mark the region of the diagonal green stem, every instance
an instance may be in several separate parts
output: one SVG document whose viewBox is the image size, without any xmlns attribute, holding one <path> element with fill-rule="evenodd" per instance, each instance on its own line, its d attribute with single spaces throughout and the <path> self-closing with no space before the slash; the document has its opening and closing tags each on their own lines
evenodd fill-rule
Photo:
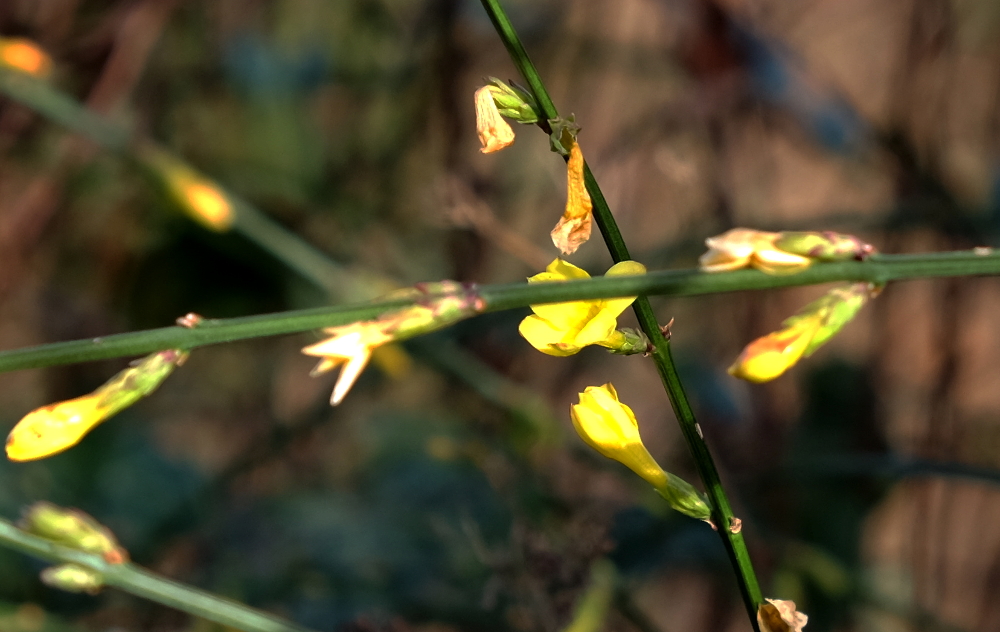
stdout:
<svg viewBox="0 0 1000 632">
<path fill-rule="evenodd" d="M 247 632 L 312 632 L 307 629 L 267 613 L 226 598 L 175 582 L 131 563 L 111 564 L 98 555 L 76 550 L 26 532 L 6 520 L 0 519 L 0 544 L 18 551 L 56 563 L 72 563 L 100 573 L 106 585 L 113 586 L 132 594 L 158 602 L 223 625 Z"/>
<path fill-rule="evenodd" d="M 763 600 L 742 534 L 727 528 L 734 517 L 713 460 L 688 402 L 671 355 L 669 341 L 663 336 L 651 305 L 645 296 L 640 296 L 633 305 L 639 324 L 654 346 L 652 356 L 672 406 L 713 506 L 713 518 L 734 567 L 752 626 L 757 629 L 756 609 Z M 533 92 L 547 119 L 557 118 L 557 113 L 537 71 L 524 50 L 509 20 L 497 0 L 481 1 L 516 64 Z M 594 216 L 613 259 L 617 262 L 630 259 L 628 250 L 609 207 L 589 167 L 585 165 L 585 180 L 587 189 L 592 199 Z"/>
</svg>

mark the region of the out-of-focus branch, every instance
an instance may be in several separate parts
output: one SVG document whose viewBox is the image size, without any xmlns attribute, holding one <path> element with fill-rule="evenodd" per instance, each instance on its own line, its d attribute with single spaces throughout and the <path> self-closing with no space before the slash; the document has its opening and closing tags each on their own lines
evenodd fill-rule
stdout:
<svg viewBox="0 0 1000 632">
<path fill-rule="evenodd" d="M 245 632 L 312 632 L 307 629 L 264 612 L 214 594 L 175 582 L 131 563 L 112 564 L 106 561 L 98 554 L 87 553 L 26 532 L 6 520 L 0 519 L 0 545 L 56 563 L 71 563 L 99 573 L 105 585 L 113 586 L 130 593 Z"/>
</svg>

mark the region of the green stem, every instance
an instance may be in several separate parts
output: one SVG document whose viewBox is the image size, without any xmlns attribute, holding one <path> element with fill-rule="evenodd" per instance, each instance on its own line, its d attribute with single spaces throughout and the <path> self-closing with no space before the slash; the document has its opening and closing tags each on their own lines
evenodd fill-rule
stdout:
<svg viewBox="0 0 1000 632">
<path fill-rule="evenodd" d="M 751 269 L 721 273 L 704 273 L 697 270 L 669 270 L 628 277 L 601 277 L 557 283 L 523 283 L 481 286 L 477 289 L 489 312 L 525 307 L 529 305 L 639 295 L 692 296 L 746 290 L 755 290 L 810 285 L 840 281 L 883 283 L 897 280 L 955 276 L 1000 275 L 1000 253 L 983 256 L 966 251 L 917 255 L 882 255 L 863 262 L 846 262 L 819 264 L 793 275 L 771 276 Z M 0 372 L 140 355 L 171 348 L 189 349 L 219 343 L 307 331 L 370 319 L 414 304 L 412 299 L 396 299 L 225 319 L 206 319 L 197 328 L 170 327 L 0 351 Z M 651 337 L 662 339 L 658 327 Z"/>
<path fill-rule="evenodd" d="M 100 556 L 73 549 L 23 531 L 8 521 L 0 519 L 0 543 L 9 548 L 56 563 L 73 563 L 102 574 L 105 584 L 223 625 L 247 632 L 311 632 L 310 630 L 286 621 L 267 613 L 217 595 L 177 583 L 133 564 L 110 564 Z"/>
<path fill-rule="evenodd" d="M 664 338 L 651 305 L 645 296 L 640 296 L 632 305 L 641 328 L 655 347 L 652 356 L 684 436 L 687 441 L 707 492 L 712 501 L 714 522 L 733 564 L 752 626 L 757 629 L 757 609 L 763 598 L 741 533 L 735 533 L 727 527 L 734 518 L 715 465 L 687 399 L 671 354 L 669 340 Z M 547 119 L 557 118 L 557 113 L 534 66 L 528 57 L 498 0 L 481 0 L 484 6 L 517 66 L 531 88 Z M 594 217 L 614 261 L 620 262 L 631 258 L 611 211 L 589 167 L 585 164 L 585 183 L 592 200 Z"/>
</svg>

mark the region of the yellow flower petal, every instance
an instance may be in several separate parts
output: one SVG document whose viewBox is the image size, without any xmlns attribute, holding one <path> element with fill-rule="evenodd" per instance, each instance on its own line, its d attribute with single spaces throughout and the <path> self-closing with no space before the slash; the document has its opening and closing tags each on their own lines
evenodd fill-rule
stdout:
<svg viewBox="0 0 1000 632">
<path fill-rule="evenodd" d="M 747 345 L 728 371 L 730 375 L 756 383 L 767 382 L 780 376 L 800 359 L 823 324 L 822 316 L 815 318 L 807 318 L 801 319 L 780 330 L 757 339 Z"/>
<path fill-rule="evenodd" d="M 31 412 L 19 421 L 8 437 L 6 445 L 6 454 L 11 461 L 25 461 L 43 458 L 63 451 L 75 445 L 94 427 L 108 417 L 110 409 L 101 406 L 102 395 L 93 393 L 86 396 L 45 406 Z"/>
<path fill-rule="evenodd" d="M 484 154 L 498 151 L 508 146 L 514 142 L 515 136 L 513 129 L 501 116 L 494 100 L 493 94 L 490 86 L 484 86 L 475 92 L 475 101 L 477 125 L 477 132 L 482 146 L 481 150 Z"/>
<path fill-rule="evenodd" d="M 637 297 L 531 305 L 534 315 L 526 318 L 519 329 L 523 337 L 537 349 L 550 355 L 565 356 L 574 354 L 586 346 L 596 344 L 617 348 L 614 337 L 617 325 L 617 318 Z M 585 271 L 557 258 L 547 267 L 546 271 L 529 278 L 529 283 L 550 282 L 591 278 Z M 646 270 L 642 264 L 632 261 L 625 261 L 614 265 L 607 273 L 611 276 L 643 274 Z"/>
<path fill-rule="evenodd" d="M 606 384 L 600 387 L 589 387 L 579 395 L 579 404 L 571 406 L 571 417 L 575 428 L 583 440 L 605 457 L 619 461 L 655 487 L 663 487 L 667 482 L 668 476 L 655 461 L 644 446 L 639 434 L 637 421 L 631 409 L 620 401 L 612 385 Z"/>
<path fill-rule="evenodd" d="M 151 354 L 113 377 L 92 393 L 78 398 L 41 407 L 31 412 L 21 419 L 8 436 L 6 447 L 8 458 L 15 461 L 23 461 L 43 458 L 63 451 L 78 443 L 90 430 L 103 421 L 152 392 L 188 357 L 188 353 L 180 350 L 169 349 Z"/>
<path fill-rule="evenodd" d="M 43 79 L 50 74 L 53 66 L 51 58 L 33 41 L 23 38 L 0 38 L 0 64 Z"/>
<path fill-rule="evenodd" d="M 209 228 L 217 232 L 224 232 L 230 228 L 234 220 L 232 205 L 220 189 L 211 182 L 198 180 L 177 183 L 179 197 L 183 197 L 190 215 Z"/>
<path fill-rule="evenodd" d="M 565 212 L 551 233 L 552 242 L 565 255 L 572 254 L 584 243 L 589 240 L 592 229 L 592 201 L 586 189 L 584 175 L 584 157 L 578 144 L 573 139 L 567 164 L 567 200 Z"/>
<path fill-rule="evenodd" d="M 549 355 L 561 357 L 569 356 L 578 352 L 582 347 L 567 343 L 562 341 L 566 336 L 565 332 L 556 328 L 550 321 L 535 315 L 531 315 L 522 320 L 519 326 L 519 333 L 535 348 Z"/>
</svg>

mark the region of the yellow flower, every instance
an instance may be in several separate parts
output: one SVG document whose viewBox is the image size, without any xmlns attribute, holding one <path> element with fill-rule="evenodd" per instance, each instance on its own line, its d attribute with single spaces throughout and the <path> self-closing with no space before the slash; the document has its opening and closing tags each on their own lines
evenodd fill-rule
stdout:
<svg viewBox="0 0 1000 632">
<path fill-rule="evenodd" d="M 549 355 L 565 357 L 576 353 L 586 346 L 596 344 L 611 348 L 620 347 L 622 340 L 621 332 L 616 331 L 618 317 L 637 297 L 624 298 L 532 305 L 533 314 L 525 318 L 519 326 L 519 332 L 533 346 L 540 351 Z M 528 278 L 529 283 L 562 281 L 591 278 L 587 272 L 561 259 L 556 259 L 543 272 Z M 625 261 L 614 265 L 607 272 L 606 276 L 616 276 L 644 274 L 646 270 L 642 264 L 632 261 Z"/>
<path fill-rule="evenodd" d="M 604 456 L 623 463 L 655 488 L 665 485 L 669 476 L 655 461 L 642 442 L 636 418 L 631 408 L 620 402 L 616 390 L 610 383 L 598 387 L 587 387 L 584 392 L 579 394 L 579 403 L 571 406 L 571 417 L 575 430 L 585 442 Z"/>
<path fill-rule="evenodd" d="M 551 232 L 551 237 L 554 244 L 564 255 L 572 254 L 584 243 L 589 240 L 592 229 L 592 201 L 586 189 L 584 177 L 584 158 L 578 143 L 571 136 L 567 166 L 567 200 L 564 214 Z"/>
<path fill-rule="evenodd" d="M 700 268 L 706 272 L 717 272 L 752 267 L 771 274 L 795 272 L 808 267 L 813 262 L 809 257 L 784 251 L 775 246 L 782 234 L 775 232 L 766 232 L 743 228 L 734 228 L 720 235 L 705 239 L 709 250 L 699 258 Z"/>
<path fill-rule="evenodd" d="M 787 327 L 757 339 L 746 346 L 728 371 L 730 375 L 756 383 L 767 382 L 780 376 L 803 356 L 810 343 L 822 325 L 822 318 L 800 319 Z"/>
<path fill-rule="evenodd" d="M 879 289 L 869 283 L 855 283 L 834 287 L 818 299 L 810 303 L 782 323 L 782 329 L 755 340 L 745 347 L 728 372 L 735 377 L 758 383 L 767 382 L 781 375 L 803 357 L 808 357 L 846 325 Z"/>
<path fill-rule="evenodd" d="M 34 410 L 21 419 L 9 435 L 6 444 L 6 452 L 9 459 L 15 461 L 23 461 L 32 460 L 58 453 L 76 444 L 94 427 L 109 417 L 109 409 L 102 405 L 103 395 L 96 392 L 79 398 L 55 403 Z"/>
<path fill-rule="evenodd" d="M 120 372 L 92 393 L 81 397 L 44 406 L 29 413 L 21 419 L 8 436 L 5 450 L 9 459 L 15 461 L 24 461 L 42 458 L 64 451 L 76 444 L 97 425 L 152 392 L 178 366 L 187 358 L 188 353 L 180 350 L 164 350 L 147 356 L 133 366 Z"/>
<path fill-rule="evenodd" d="M 749 267 L 755 268 L 769 274 L 784 274 L 797 272 L 817 261 L 863 260 L 876 251 L 874 247 L 854 236 L 827 231 L 800 231 L 766 232 L 743 228 L 736 228 L 705 240 L 709 250 L 699 258 L 701 270 L 708 272 L 728 271 Z"/>
<path fill-rule="evenodd" d="M 777 600 L 768 598 L 758 608 L 757 618 L 761 632 L 801 632 L 809 620 L 806 614 L 797 611 L 795 603 L 789 600 Z"/>
<path fill-rule="evenodd" d="M 6 66 L 43 79 L 50 74 L 53 65 L 50 57 L 33 41 L 23 38 L 0 38 L 0 66 Z"/>
<path fill-rule="evenodd" d="M 515 139 L 514 131 L 501 115 L 494 100 L 494 86 L 487 85 L 476 91 L 475 96 L 477 131 L 482 146 L 481 150 L 484 154 L 498 151 L 512 144 Z"/>
<path fill-rule="evenodd" d="M 380 346 L 393 340 L 392 335 L 386 332 L 386 323 L 378 321 L 368 321 L 339 327 L 326 328 L 323 332 L 331 336 L 327 339 L 302 349 L 302 353 L 323 358 L 309 374 L 312 376 L 323 374 L 343 364 L 330 400 L 331 405 L 338 405 L 349 391 L 367 364 L 374 350 Z"/>
<path fill-rule="evenodd" d="M 227 232 L 236 220 L 236 211 L 230 199 L 219 185 L 196 171 L 175 156 L 153 145 L 145 144 L 138 148 L 137 155 L 162 183 L 167 193 L 187 215 L 208 229 L 218 232 Z"/>
<path fill-rule="evenodd" d="M 709 506 L 700 493 L 685 481 L 664 471 L 648 452 L 641 439 L 636 418 L 632 410 L 620 401 L 614 387 L 609 383 L 599 387 L 587 387 L 584 392 L 579 394 L 579 403 L 571 406 L 571 417 L 575 430 L 585 442 L 604 456 L 622 463 L 646 481 L 678 511 L 701 520 L 709 520 L 711 512 Z"/>
<path fill-rule="evenodd" d="M 424 283 L 392 293 L 390 297 L 418 299 L 419 303 L 385 314 L 378 319 L 323 329 L 330 338 L 302 349 L 302 353 L 322 358 L 309 375 L 316 376 L 343 365 L 331 397 L 331 405 L 338 405 L 349 391 L 367 364 L 375 350 L 389 342 L 403 340 L 433 331 L 483 311 L 485 304 L 474 286 L 446 280 L 434 283 Z"/>
</svg>

